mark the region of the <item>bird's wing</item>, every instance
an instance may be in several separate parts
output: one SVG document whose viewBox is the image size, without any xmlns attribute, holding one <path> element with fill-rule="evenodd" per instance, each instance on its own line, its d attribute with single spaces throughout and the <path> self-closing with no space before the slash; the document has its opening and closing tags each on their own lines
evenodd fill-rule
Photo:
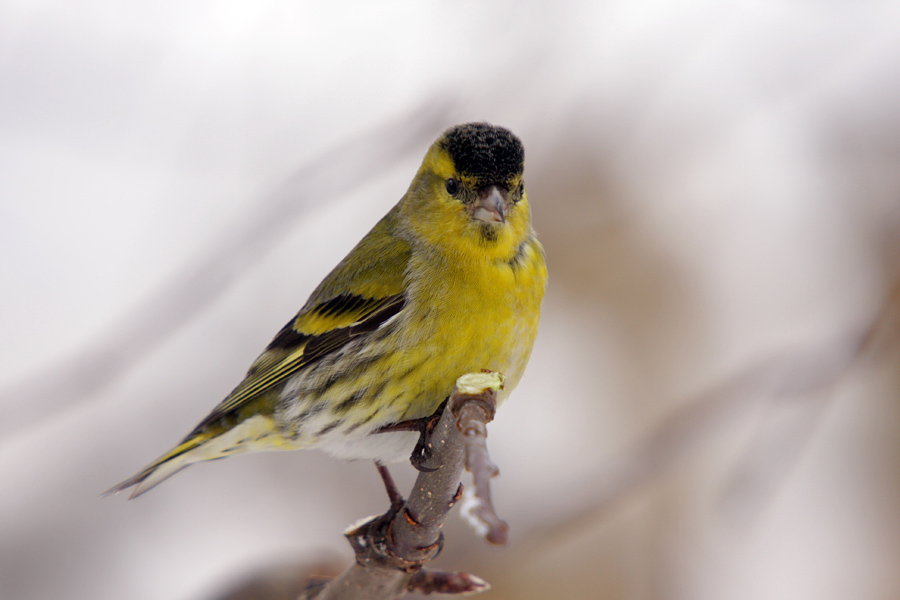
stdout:
<svg viewBox="0 0 900 600">
<path fill-rule="evenodd" d="M 377 298 L 371 298 L 350 293 L 344 293 L 310 307 L 306 307 L 279 332 L 266 349 L 253 364 L 244 380 L 196 427 L 195 432 L 225 415 L 239 409 L 272 386 L 281 382 L 298 371 L 314 363 L 358 337 L 374 331 L 388 320 L 400 312 L 405 304 L 405 295 L 401 292 Z"/>
<path fill-rule="evenodd" d="M 196 427 L 187 440 L 218 419 L 245 406 L 273 386 L 345 345 L 353 339 L 373 331 L 399 312 L 405 304 L 406 271 L 411 255 L 411 246 L 395 234 L 399 204 L 374 227 L 319 285 L 303 308 L 276 336 L 250 368 L 244 380 Z"/>
</svg>

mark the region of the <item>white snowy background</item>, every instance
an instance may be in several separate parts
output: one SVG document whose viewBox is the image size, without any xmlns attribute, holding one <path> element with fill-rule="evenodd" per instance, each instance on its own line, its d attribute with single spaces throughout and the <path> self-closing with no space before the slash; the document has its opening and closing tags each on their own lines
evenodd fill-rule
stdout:
<svg viewBox="0 0 900 600">
<path fill-rule="evenodd" d="M 884 320 L 860 354 L 855 344 L 885 306 L 900 276 L 900 6 L 893 2 L 715 1 L 487 2 L 147 2 L 7 0 L 0 5 L 0 599 L 210 600 L 272 568 L 351 560 L 342 528 L 388 506 L 374 468 L 304 452 L 248 455 L 194 467 L 134 502 L 97 496 L 177 442 L 239 381 L 247 366 L 336 262 L 400 198 L 431 140 L 453 123 L 482 119 L 509 127 L 523 139 L 535 224 L 548 252 L 551 276 L 541 329 L 528 374 L 490 428 L 489 446 L 502 474 L 493 484 L 498 509 L 513 529 L 509 548 L 489 548 L 452 516 L 441 566 L 474 571 L 495 585 L 485 598 L 768 600 L 890 599 L 900 596 L 900 389 L 896 321 Z M 413 474 L 403 465 L 394 470 L 405 486 Z"/>
</svg>

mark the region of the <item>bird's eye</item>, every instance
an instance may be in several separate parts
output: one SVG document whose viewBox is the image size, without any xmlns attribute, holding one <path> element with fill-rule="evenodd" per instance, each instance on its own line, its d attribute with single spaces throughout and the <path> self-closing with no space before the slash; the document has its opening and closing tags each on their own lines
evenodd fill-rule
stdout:
<svg viewBox="0 0 900 600">
<path fill-rule="evenodd" d="M 456 195 L 459 190 L 459 183 L 456 179 L 452 178 L 448 178 L 445 183 L 446 188 L 447 192 L 451 195 Z"/>
</svg>

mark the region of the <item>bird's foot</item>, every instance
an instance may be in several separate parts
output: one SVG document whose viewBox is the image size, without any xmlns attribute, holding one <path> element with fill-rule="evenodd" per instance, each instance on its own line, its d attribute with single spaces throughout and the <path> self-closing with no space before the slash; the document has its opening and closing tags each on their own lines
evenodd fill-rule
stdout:
<svg viewBox="0 0 900 600">
<path fill-rule="evenodd" d="M 446 399 L 432 415 L 423 418 L 407 420 L 381 427 L 374 433 L 382 433 L 404 431 L 418 431 L 420 436 L 410 457 L 410 461 L 415 469 L 421 472 L 434 472 L 440 467 L 440 463 L 434 459 L 430 438 L 433 431 L 441 417 L 447 404 Z"/>
</svg>

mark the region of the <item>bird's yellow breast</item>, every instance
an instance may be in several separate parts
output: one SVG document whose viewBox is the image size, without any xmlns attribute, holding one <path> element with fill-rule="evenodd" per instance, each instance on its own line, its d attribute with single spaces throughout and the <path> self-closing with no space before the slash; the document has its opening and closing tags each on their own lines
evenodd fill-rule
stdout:
<svg viewBox="0 0 900 600">
<path fill-rule="evenodd" d="M 439 371 L 421 375 L 421 383 L 430 382 L 416 398 L 410 398 L 410 404 L 403 419 L 429 415 L 452 390 L 453 383 L 460 375 L 485 369 L 502 372 L 507 378 L 501 400 L 516 386 L 525 368 L 536 336 L 541 303 L 546 283 L 547 272 L 542 250 L 538 242 L 533 239 L 526 243 L 516 262 L 470 259 L 452 263 L 429 256 L 414 259 L 431 261 L 426 265 L 413 265 L 412 271 L 423 274 L 422 280 L 410 282 L 410 302 L 419 304 L 427 309 L 409 311 L 418 322 L 402 329 L 411 336 L 400 344 L 407 349 L 409 363 L 431 362 Z M 439 361 L 428 361 L 429 357 L 441 356 Z"/>
</svg>

